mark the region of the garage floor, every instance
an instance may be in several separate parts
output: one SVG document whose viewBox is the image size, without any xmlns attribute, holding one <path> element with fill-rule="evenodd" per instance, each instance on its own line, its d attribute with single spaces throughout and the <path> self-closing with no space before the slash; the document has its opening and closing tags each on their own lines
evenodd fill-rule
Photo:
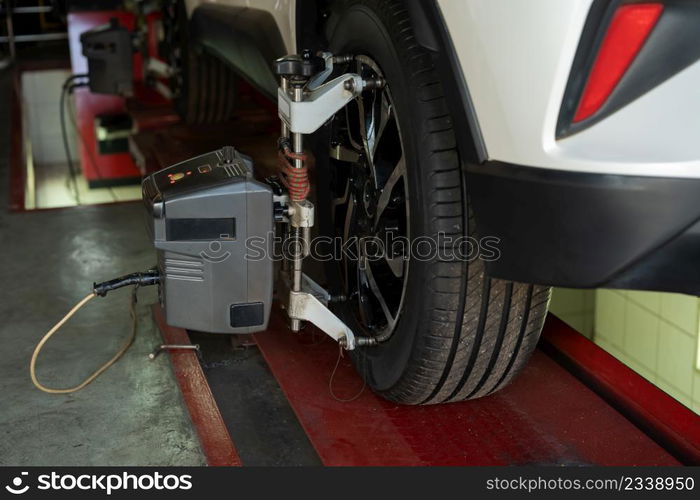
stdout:
<svg viewBox="0 0 700 500">
<path fill-rule="evenodd" d="M 202 464 L 204 460 L 166 358 L 153 362 L 147 362 L 147 355 L 158 342 L 158 334 L 153 325 L 147 304 L 153 301 L 152 290 L 143 290 L 138 308 L 139 333 L 136 343 L 123 359 L 85 390 L 72 395 L 47 395 L 35 389 L 29 379 L 28 364 L 35 343 L 74 303 L 88 293 L 93 282 L 152 265 L 153 258 L 143 227 L 139 204 L 127 204 L 11 214 L 7 212 L 9 137 L 9 76 L 6 71 L 0 77 L 0 95 L 5 96 L 0 105 L 0 206 L 0 230 L 4 240 L 0 250 L 4 283 L 0 291 L 0 340 L 2 347 L 0 366 L 0 465 L 191 465 Z M 49 344 L 39 360 L 39 379 L 47 385 L 60 387 L 76 384 L 110 357 L 128 335 L 128 291 L 124 290 L 107 299 L 95 301 Z"/>
<path fill-rule="evenodd" d="M 147 239 L 140 202 L 11 213 L 7 210 L 8 196 L 10 132 L 9 98 L 11 81 L 8 71 L 0 74 L 0 125 L 0 232 L 5 240 L 0 249 L 4 285 L 0 291 L 0 339 L 3 355 L 0 362 L 0 465 L 204 465 L 205 460 L 166 355 L 149 362 L 147 356 L 161 341 L 149 308 L 155 301 L 155 289 L 141 289 L 137 309 L 139 324 L 137 340 L 126 356 L 85 389 L 72 395 L 47 395 L 33 388 L 27 367 L 34 347 L 43 334 L 91 289 L 92 283 L 153 266 L 154 254 Z M 320 462 L 257 348 L 234 348 L 226 337 L 197 334 L 193 339 L 203 346 L 202 365 L 221 411 L 246 465 L 312 465 Z M 124 289 L 92 302 L 47 344 L 38 362 L 38 378 L 49 387 L 66 387 L 76 385 L 113 355 L 129 334 L 129 290 Z"/>
</svg>

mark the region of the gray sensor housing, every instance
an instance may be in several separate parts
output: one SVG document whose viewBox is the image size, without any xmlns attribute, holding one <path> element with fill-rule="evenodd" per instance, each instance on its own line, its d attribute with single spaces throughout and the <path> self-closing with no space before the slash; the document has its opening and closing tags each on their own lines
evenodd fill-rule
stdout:
<svg viewBox="0 0 700 500">
<path fill-rule="evenodd" d="M 230 146 L 199 156 L 157 172 L 144 179 L 142 186 L 143 199 L 147 209 L 150 234 L 158 255 L 158 266 L 161 278 L 158 289 L 167 324 L 192 330 L 214 333 L 251 333 L 267 329 L 273 291 L 273 268 L 272 249 L 274 225 L 273 194 L 269 186 L 253 179 L 253 162 Z"/>
</svg>

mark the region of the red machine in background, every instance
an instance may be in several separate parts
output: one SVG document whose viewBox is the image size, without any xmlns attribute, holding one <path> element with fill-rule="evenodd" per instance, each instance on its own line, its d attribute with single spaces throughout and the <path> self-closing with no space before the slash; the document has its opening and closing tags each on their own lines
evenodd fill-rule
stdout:
<svg viewBox="0 0 700 500">
<path fill-rule="evenodd" d="M 78 130 L 80 135 L 79 154 L 82 173 L 91 188 L 138 183 L 143 175 L 129 153 L 129 137 L 138 130 L 175 122 L 179 119 L 171 110 L 170 101 L 146 84 L 143 54 L 155 56 L 157 52 L 157 27 L 160 17 L 159 11 L 143 16 L 147 34 L 143 38 L 144 46 L 133 54 L 133 96 L 124 96 L 92 93 L 89 88 L 83 87 L 75 89 L 75 104 Z M 75 75 L 88 73 L 88 62 L 84 56 L 80 38 L 83 33 L 116 20 L 118 24 L 132 32 L 136 30 L 138 19 L 135 13 L 118 10 L 71 12 L 68 16 L 68 29 L 72 71 Z"/>
</svg>

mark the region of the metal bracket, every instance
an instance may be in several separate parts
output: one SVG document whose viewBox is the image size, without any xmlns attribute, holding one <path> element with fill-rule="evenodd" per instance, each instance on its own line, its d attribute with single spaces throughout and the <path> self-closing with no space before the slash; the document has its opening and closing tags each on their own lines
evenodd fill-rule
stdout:
<svg viewBox="0 0 700 500">
<path fill-rule="evenodd" d="M 309 200 L 303 200 L 301 201 L 293 201 L 289 203 L 288 208 L 290 223 L 292 227 L 303 228 L 309 228 L 314 226 L 314 206 Z"/>
<path fill-rule="evenodd" d="M 352 61 L 352 56 L 335 57 L 329 52 L 324 52 L 314 58 L 307 51 L 301 56 L 287 56 L 276 61 L 276 71 L 282 78 L 278 92 L 278 112 L 282 122 L 282 136 L 291 138 L 293 145 L 292 150 L 296 153 L 303 153 L 302 134 L 312 134 L 365 89 L 381 83 L 377 81 L 365 81 L 359 74 L 347 73 L 325 83 L 327 78 L 332 74 L 334 62 L 344 63 Z M 294 238 L 305 243 L 303 252 L 294 256 L 291 272 L 292 284 L 281 275 L 280 283 L 284 288 L 281 296 L 289 298 L 286 305 L 292 331 L 299 331 L 301 321 L 309 321 L 335 340 L 345 349 L 352 350 L 361 345 L 376 345 L 376 339 L 368 337 L 355 337 L 351 329 L 326 306 L 331 300 L 330 294 L 302 272 L 302 260 L 307 254 L 311 228 L 314 224 L 314 205 L 307 200 L 289 202 L 285 214 L 290 226 L 294 229 Z M 315 74 L 320 58 L 324 59 L 325 69 Z M 302 168 L 301 160 L 295 159 L 295 168 Z"/>
<path fill-rule="evenodd" d="M 279 116 L 291 133 L 310 134 L 317 130 L 336 113 L 361 93 L 365 85 L 363 79 L 357 74 L 348 73 L 340 76 L 324 84 L 313 90 L 307 90 L 301 101 L 294 101 L 287 91 L 282 88 L 278 88 L 278 104 Z"/>
<path fill-rule="evenodd" d="M 331 294 L 307 275 L 302 273 L 302 291 L 296 292 L 291 290 L 288 283 L 284 279 L 280 280 L 280 285 L 284 288 L 283 295 L 289 297 L 286 306 L 288 316 L 292 319 L 308 321 L 335 340 L 346 350 L 352 350 L 357 347 L 377 345 L 376 339 L 369 337 L 357 337 L 349 327 L 327 307 L 332 300 Z"/>
<path fill-rule="evenodd" d="M 333 71 L 334 58 L 332 52 L 323 52 L 318 55 L 324 59 L 325 63 L 325 68 L 322 72 L 311 78 L 307 85 L 307 90 L 314 90 L 322 85 L 327 79 Z"/>
<path fill-rule="evenodd" d="M 317 298 L 309 292 L 298 292 L 290 291 L 289 296 L 288 313 L 290 318 L 307 321 L 312 323 L 332 338 L 342 344 L 345 349 L 352 350 L 356 348 L 355 337 L 351 329 L 347 326 Z"/>
<path fill-rule="evenodd" d="M 313 295 L 326 306 L 331 302 L 331 294 L 327 291 L 306 274 L 302 273 L 302 290 Z"/>
<path fill-rule="evenodd" d="M 175 74 L 175 70 L 171 66 L 164 62 L 154 57 L 150 57 L 145 62 L 145 71 L 148 73 L 161 78 L 170 78 Z"/>
</svg>

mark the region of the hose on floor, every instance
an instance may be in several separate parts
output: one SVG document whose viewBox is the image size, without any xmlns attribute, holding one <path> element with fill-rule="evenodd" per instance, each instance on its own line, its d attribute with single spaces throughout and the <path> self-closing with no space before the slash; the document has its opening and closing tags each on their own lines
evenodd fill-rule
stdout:
<svg viewBox="0 0 700 500">
<path fill-rule="evenodd" d="M 106 282 L 94 285 L 92 292 L 80 301 L 58 322 L 45 334 L 34 349 L 30 363 L 30 375 L 32 382 L 37 389 L 50 394 L 68 394 L 76 392 L 84 388 L 91 383 L 120 359 L 132 345 L 136 337 L 138 323 L 136 314 L 137 292 L 140 286 L 154 285 L 159 282 L 158 272 L 152 269 L 144 273 L 136 273 Z M 44 386 L 38 379 L 36 373 L 36 366 L 37 360 L 44 346 L 53 335 L 73 316 L 83 307 L 94 298 L 98 296 L 105 296 L 107 292 L 127 285 L 136 285 L 132 291 L 130 304 L 131 326 L 130 334 L 127 340 L 111 359 L 101 366 L 81 383 L 73 387 L 65 388 L 52 388 Z"/>
</svg>

